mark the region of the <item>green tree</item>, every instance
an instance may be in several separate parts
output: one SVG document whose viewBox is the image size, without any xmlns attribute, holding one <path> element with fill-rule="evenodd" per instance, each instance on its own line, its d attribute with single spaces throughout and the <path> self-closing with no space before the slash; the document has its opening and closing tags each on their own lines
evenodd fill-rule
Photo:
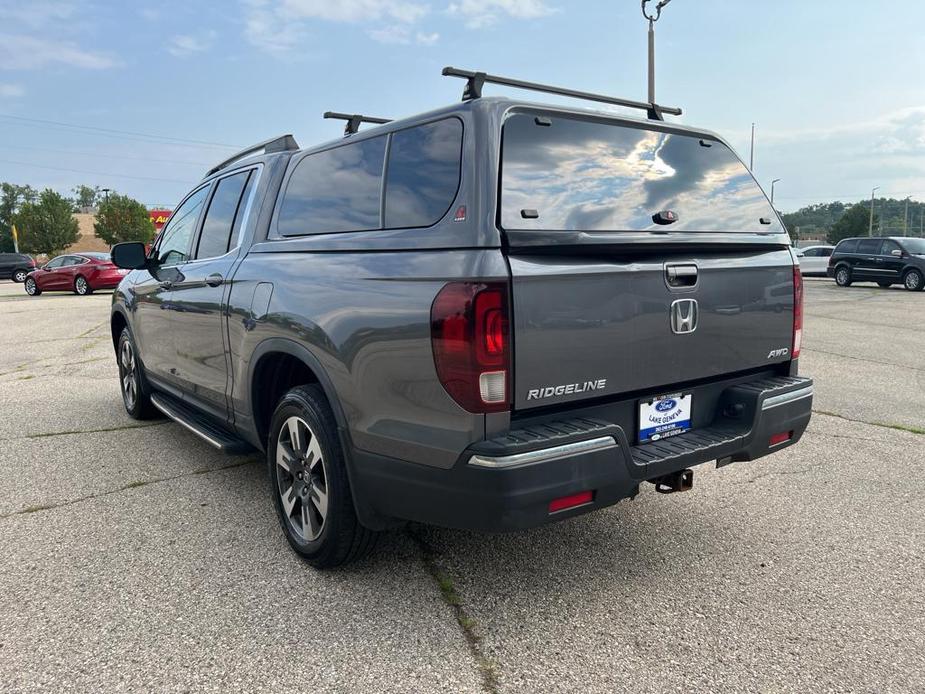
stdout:
<svg viewBox="0 0 925 694">
<path fill-rule="evenodd" d="M 155 230 L 146 207 L 141 203 L 127 196 L 115 194 L 110 194 L 107 199 L 100 203 L 94 227 L 96 236 L 111 245 L 122 242 L 131 241 L 150 242 L 154 235 Z"/>
<path fill-rule="evenodd" d="M 33 201 L 24 203 L 14 218 L 19 234 L 21 251 L 28 253 L 54 255 L 76 242 L 79 237 L 78 221 L 73 216 L 73 205 L 71 201 L 51 189 L 46 189 L 40 194 L 37 202 Z"/>
<path fill-rule="evenodd" d="M 0 186 L 0 252 L 12 252 L 14 248 L 11 230 L 14 216 L 24 202 L 30 202 L 35 200 L 37 193 L 30 185 L 21 186 L 4 182 Z"/>
<path fill-rule="evenodd" d="M 828 242 L 834 244 L 845 238 L 856 236 L 866 236 L 869 230 L 870 216 L 869 206 L 859 203 L 849 208 L 832 226 L 827 235 Z M 874 224 L 876 230 L 877 221 L 875 217 Z"/>
<path fill-rule="evenodd" d="M 100 196 L 100 188 L 97 186 L 92 186 L 81 185 L 72 189 L 74 196 L 74 204 L 76 209 L 85 208 L 91 208 L 96 206 Z"/>
</svg>

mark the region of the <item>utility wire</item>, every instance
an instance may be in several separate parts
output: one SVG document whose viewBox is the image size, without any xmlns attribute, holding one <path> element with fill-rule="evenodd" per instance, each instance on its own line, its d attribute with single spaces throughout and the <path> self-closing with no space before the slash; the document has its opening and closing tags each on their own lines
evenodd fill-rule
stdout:
<svg viewBox="0 0 925 694">
<path fill-rule="evenodd" d="M 206 168 L 215 164 L 212 162 L 200 162 L 185 160 L 176 160 L 148 157 L 135 157 L 126 155 L 112 154 L 104 154 L 96 152 L 83 151 L 79 150 L 59 149 L 21 145 L 1 144 L 2 148 L 45 152 L 57 154 L 99 158 L 120 159 L 135 161 L 163 163 L 201 167 Z"/>
<path fill-rule="evenodd" d="M 191 185 L 195 184 L 196 181 L 139 176 L 124 174 L 115 174 L 108 172 L 102 172 L 42 165 L 25 162 L 0 159 L 0 163 L 10 164 L 58 171 L 102 176 L 109 179 L 116 178 L 155 181 Z"/>
<path fill-rule="evenodd" d="M 50 126 L 87 131 L 112 136 L 122 136 L 130 139 L 145 138 L 145 141 L 159 141 L 163 143 L 189 146 L 214 147 L 233 149 L 240 149 L 235 145 L 206 141 L 172 137 L 132 131 L 128 131 L 69 123 L 43 119 L 31 118 L 0 113 L 0 118 L 16 121 L 25 124 L 41 126 Z"/>
</svg>

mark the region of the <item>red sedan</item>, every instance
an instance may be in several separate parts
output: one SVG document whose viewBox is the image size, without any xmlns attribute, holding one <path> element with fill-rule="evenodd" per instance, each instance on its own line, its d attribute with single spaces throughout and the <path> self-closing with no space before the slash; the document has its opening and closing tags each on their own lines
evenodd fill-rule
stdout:
<svg viewBox="0 0 925 694">
<path fill-rule="evenodd" d="M 72 291 L 79 295 L 87 295 L 95 290 L 115 288 L 129 271 L 117 268 L 110 260 L 110 255 L 106 253 L 75 253 L 56 257 L 42 267 L 28 274 L 25 281 L 25 291 L 31 296 L 36 296 L 45 291 Z"/>
</svg>

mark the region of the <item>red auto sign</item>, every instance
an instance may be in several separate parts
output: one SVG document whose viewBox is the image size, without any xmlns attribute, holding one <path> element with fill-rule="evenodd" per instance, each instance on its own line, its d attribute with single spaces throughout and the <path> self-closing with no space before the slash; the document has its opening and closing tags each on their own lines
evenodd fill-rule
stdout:
<svg viewBox="0 0 925 694">
<path fill-rule="evenodd" d="M 171 210 L 156 209 L 152 210 L 149 210 L 149 217 L 157 232 L 160 231 L 167 221 L 172 213 Z"/>
</svg>

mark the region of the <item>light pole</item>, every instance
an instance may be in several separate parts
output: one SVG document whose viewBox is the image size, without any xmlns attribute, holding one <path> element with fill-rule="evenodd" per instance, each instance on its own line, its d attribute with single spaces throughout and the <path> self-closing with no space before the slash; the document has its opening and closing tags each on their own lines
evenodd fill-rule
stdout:
<svg viewBox="0 0 925 694">
<path fill-rule="evenodd" d="M 650 15 L 646 11 L 646 4 L 652 0 L 641 0 L 641 8 L 643 16 L 648 20 L 648 101 L 654 108 L 655 102 L 655 39 L 654 24 L 659 19 L 662 9 L 672 0 L 660 0 L 655 7 L 655 13 Z"/>
<path fill-rule="evenodd" d="M 773 179 L 771 183 L 771 190 L 770 201 L 773 207 L 774 203 L 774 199 L 775 185 L 778 182 L 782 180 L 783 179 L 778 178 L 777 179 Z"/>
<path fill-rule="evenodd" d="M 109 194 L 112 190 L 108 188 L 102 188 L 100 191 L 104 193 L 105 199 L 108 203 L 108 198 Z"/>
<path fill-rule="evenodd" d="M 868 236 L 871 237 L 872 235 L 873 224 L 874 210 L 874 196 L 875 192 L 880 188 L 875 186 L 872 190 L 871 199 L 871 203 L 869 223 L 869 227 Z"/>
<path fill-rule="evenodd" d="M 755 132 L 755 123 L 753 122 L 751 126 L 751 132 L 750 155 L 750 161 L 749 168 L 750 172 L 753 172 L 754 158 Z"/>
</svg>

